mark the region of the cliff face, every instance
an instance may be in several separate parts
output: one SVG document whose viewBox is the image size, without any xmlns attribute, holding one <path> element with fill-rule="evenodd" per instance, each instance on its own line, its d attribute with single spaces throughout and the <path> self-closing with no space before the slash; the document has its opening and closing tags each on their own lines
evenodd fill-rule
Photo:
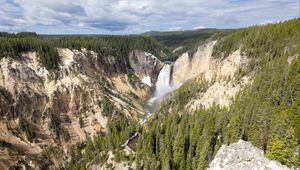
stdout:
<svg viewBox="0 0 300 170">
<path fill-rule="evenodd" d="M 268 158 L 264 157 L 263 151 L 257 148 L 250 143 L 242 140 L 240 140 L 236 143 L 230 144 L 229 146 L 225 145 L 222 146 L 211 163 L 207 169 L 208 170 L 229 170 L 236 169 L 251 170 L 255 169 L 268 170 L 289 170 L 289 168 L 283 165 L 276 161 L 267 159 Z"/>
<path fill-rule="evenodd" d="M 211 42 L 204 44 L 206 45 L 199 46 L 197 51 L 192 55 L 191 56 L 187 53 L 183 53 L 176 61 L 174 64 L 173 69 L 173 74 L 172 76 L 173 84 L 182 84 L 187 81 L 198 76 L 199 74 L 206 73 L 207 78 L 211 78 L 211 75 L 209 75 L 209 72 L 212 72 L 214 68 L 212 68 L 212 57 L 213 47 L 216 42 L 217 41 L 213 41 Z"/>
<path fill-rule="evenodd" d="M 229 106 L 232 102 L 231 100 L 240 89 L 244 86 L 250 82 L 251 77 L 249 76 L 237 77 L 238 72 L 244 69 L 248 62 L 247 56 L 241 54 L 240 49 L 234 52 L 222 59 L 215 58 L 212 53 L 216 41 L 212 41 L 198 47 L 198 50 L 194 54 L 190 56 L 186 53 L 182 54 L 182 56 L 178 58 L 174 64 L 173 70 L 172 81 L 173 86 L 177 86 L 183 84 L 188 81 L 192 79 L 197 78 L 193 81 L 205 81 L 210 82 L 207 90 L 203 93 L 199 93 L 196 98 L 192 98 L 189 102 L 186 107 L 190 110 L 194 110 L 201 106 L 208 108 L 214 103 L 218 104 L 221 106 Z"/>
<path fill-rule="evenodd" d="M 150 86 L 152 86 L 156 81 L 158 75 L 164 64 L 153 55 L 149 53 L 138 50 L 133 50 L 129 55 L 129 61 L 131 68 L 133 68 L 134 71 L 141 80 Z"/>
<path fill-rule="evenodd" d="M 59 55 L 61 59 L 59 69 L 54 71 L 48 70 L 40 66 L 36 52 L 24 53 L 22 56 L 13 58 L 9 57 L 2 58 L 0 62 L 0 123 L 1 127 L 0 132 L 1 149 L 0 167 L 7 168 L 11 166 L 27 166 L 33 168 L 51 167 L 56 168 L 64 166 L 66 159 L 64 155 L 68 154 L 68 146 L 84 140 L 89 136 L 99 133 L 105 133 L 107 121 L 112 113 L 108 113 L 103 108 L 108 100 L 112 105 L 113 109 L 126 117 L 137 120 L 140 115 L 143 114 L 142 102 L 152 90 L 149 87 L 144 85 L 135 75 L 134 71 L 131 76 L 122 72 L 131 69 L 125 61 L 117 59 L 111 56 L 102 56 L 92 51 L 83 50 L 58 49 Z M 141 75 L 140 70 L 144 67 L 148 67 L 146 74 L 150 76 L 155 76 L 159 70 L 159 66 L 153 67 L 151 62 L 147 62 L 140 66 L 136 63 L 136 75 Z M 148 60 L 147 55 L 139 56 L 139 60 Z"/>
</svg>

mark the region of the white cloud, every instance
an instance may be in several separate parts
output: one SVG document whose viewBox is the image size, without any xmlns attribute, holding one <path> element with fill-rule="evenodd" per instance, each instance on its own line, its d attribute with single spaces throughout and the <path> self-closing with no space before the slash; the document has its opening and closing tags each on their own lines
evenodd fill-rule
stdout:
<svg viewBox="0 0 300 170">
<path fill-rule="evenodd" d="M 258 25 L 264 25 L 272 23 L 273 23 L 275 22 L 270 20 L 266 20 L 262 22 Z"/>
<path fill-rule="evenodd" d="M 162 2 L 161 0 L 53 0 L 49 1 L 43 0 L 0 0 L 0 30 L 17 30 L 37 31 L 41 33 L 69 33 L 70 29 L 79 33 L 139 33 L 148 30 L 171 30 L 192 29 L 203 28 L 201 26 L 222 28 L 241 27 L 262 23 L 266 21 L 278 21 L 292 18 L 299 17 L 299 0 L 293 0 L 212 0 L 192 0 L 188 1 L 176 0 L 166 0 Z"/>
<path fill-rule="evenodd" d="M 169 30 L 171 31 L 175 31 L 184 30 L 180 27 L 176 26 L 174 27 L 170 27 Z"/>
<path fill-rule="evenodd" d="M 207 27 L 204 26 L 197 26 L 192 29 L 203 29 Z"/>
</svg>

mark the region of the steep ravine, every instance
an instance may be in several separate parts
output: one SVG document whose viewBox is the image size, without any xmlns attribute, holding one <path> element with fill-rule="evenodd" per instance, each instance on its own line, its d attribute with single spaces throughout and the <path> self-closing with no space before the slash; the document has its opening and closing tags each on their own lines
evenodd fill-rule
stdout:
<svg viewBox="0 0 300 170">
<path fill-rule="evenodd" d="M 200 98 L 193 98 L 189 100 L 186 106 L 189 110 L 197 109 L 197 107 L 205 106 L 206 108 L 210 107 L 212 103 L 216 103 L 222 106 L 229 106 L 232 97 L 247 83 L 249 78 L 242 78 L 242 81 L 236 81 L 234 77 L 236 71 L 245 67 L 247 61 L 247 57 L 241 55 L 239 50 L 222 60 L 215 59 L 212 55 L 213 48 L 217 41 L 211 41 L 199 47 L 195 54 L 189 56 L 186 52 L 173 63 L 165 63 L 159 73 L 155 85 L 155 89 L 152 97 L 144 103 L 144 116 L 140 119 L 139 124 L 142 125 L 146 123 L 151 118 L 154 111 L 159 111 L 160 102 L 164 100 L 168 96 L 172 97 L 171 93 L 182 85 L 189 81 L 212 82 L 208 88 L 203 94 L 199 94 Z M 128 152 L 134 152 L 130 146 L 132 142 L 136 142 L 139 135 L 137 132 L 130 136 L 123 145 Z"/>
</svg>

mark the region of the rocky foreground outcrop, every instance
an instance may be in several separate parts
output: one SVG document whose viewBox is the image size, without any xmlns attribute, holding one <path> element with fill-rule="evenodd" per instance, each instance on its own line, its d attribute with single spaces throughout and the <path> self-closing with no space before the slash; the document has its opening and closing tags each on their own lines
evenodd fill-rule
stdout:
<svg viewBox="0 0 300 170">
<path fill-rule="evenodd" d="M 276 161 L 267 159 L 264 155 L 263 151 L 257 148 L 250 143 L 242 140 L 237 141 L 239 142 L 229 145 L 230 146 L 224 145 L 222 146 L 211 163 L 207 169 L 208 170 L 289 170 L 289 168 L 283 165 Z"/>
</svg>

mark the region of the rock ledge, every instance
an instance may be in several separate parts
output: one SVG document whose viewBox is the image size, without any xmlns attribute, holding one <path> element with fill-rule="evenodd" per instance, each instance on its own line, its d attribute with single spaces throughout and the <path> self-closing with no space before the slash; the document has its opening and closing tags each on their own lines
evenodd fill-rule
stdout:
<svg viewBox="0 0 300 170">
<path fill-rule="evenodd" d="M 224 145 L 222 146 L 216 155 L 214 159 L 210 164 L 207 170 L 288 170 L 290 169 L 286 166 L 281 164 L 277 161 L 267 159 L 264 155 L 263 151 L 254 146 L 249 142 L 244 141 L 242 140 L 237 141 L 239 142 L 229 145 L 230 146 Z"/>
</svg>

